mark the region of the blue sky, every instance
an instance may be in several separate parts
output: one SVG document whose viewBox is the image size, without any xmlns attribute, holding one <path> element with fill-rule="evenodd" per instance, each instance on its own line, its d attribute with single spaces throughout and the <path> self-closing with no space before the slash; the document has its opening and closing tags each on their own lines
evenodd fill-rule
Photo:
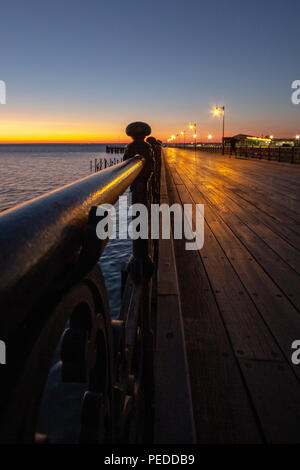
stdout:
<svg viewBox="0 0 300 470">
<path fill-rule="evenodd" d="M 138 1 L 55 0 L 51 2 L 43 0 L 8 0 L 1 3 L 0 49 L 1 53 L 0 78 L 7 83 L 7 105 L 0 108 L 0 140 L 22 132 L 28 127 L 57 135 L 82 133 L 84 140 L 94 135 L 102 140 L 118 138 L 122 140 L 124 125 L 133 120 L 143 119 L 151 124 L 155 134 L 164 137 L 186 127 L 190 121 L 197 121 L 200 134 L 211 132 L 217 137 L 220 133 L 220 121 L 211 118 L 209 111 L 212 106 L 225 104 L 227 109 L 226 132 L 272 133 L 276 135 L 293 135 L 300 132 L 300 107 L 291 104 L 291 81 L 300 78 L 298 45 L 300 4 L 298 0 L 276 1 L 204 1 L 187 0 L 183 2 L 166 0 Z"/>
</svg>

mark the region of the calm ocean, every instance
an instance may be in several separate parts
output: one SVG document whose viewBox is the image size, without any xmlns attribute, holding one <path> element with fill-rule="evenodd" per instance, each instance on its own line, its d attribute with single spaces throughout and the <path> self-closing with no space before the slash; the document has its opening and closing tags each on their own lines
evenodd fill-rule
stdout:
<svg viewBox="0 0 300 470">
<path fill-rule="evenodd" d="M 83 177 L 91 173 L 90 166 L 90 160 L 113 157 L 106 154 L 105 145 L 0 145 L 0 211 L 8 208 Z M 119 312 L 121 281 L 120 269 L 126 265 L 131 249 L 131 242 L 127 240 L 116 240 L 111 241 L 106 247 L 100 262 L 105 279 L 109 297 L 112 317 L 117 317 Z M 116 155 L 120 160 L 122 155 Z"/>
</svg>

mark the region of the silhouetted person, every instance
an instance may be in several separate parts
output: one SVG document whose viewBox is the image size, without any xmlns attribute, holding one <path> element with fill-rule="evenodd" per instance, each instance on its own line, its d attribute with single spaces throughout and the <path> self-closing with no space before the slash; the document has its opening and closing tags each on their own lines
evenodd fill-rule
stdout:
<svg viewBox="0 0 300 470">
<path fill-rule="evenodd" d="M 230 142 L 231 148 L 231 153 L 234 153 L 236 156 L 236 140 L 235 138 L 231 138 Z"/>
</svg>

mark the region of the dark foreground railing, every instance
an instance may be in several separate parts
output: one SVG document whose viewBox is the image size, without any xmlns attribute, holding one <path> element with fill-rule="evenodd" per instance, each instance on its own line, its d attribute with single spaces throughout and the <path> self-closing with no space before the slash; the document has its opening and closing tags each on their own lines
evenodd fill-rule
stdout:
<svg viewBox="0 0 300 470">
<path fill-rule="evenodd" d="M 94 207 L 105 203 L 114 204 L 122 193 L 131 185 L 133 201 L 148 204 L 159 201 L 160 156 L 161 148 L 159 142 L 152 138 L 148 144 L 143 140 L 152 130 L 146 123 L 133 123 L 127 127 L 127 134 L 133 138 L 124 155 L 124 162 L 18 206 L 0 215 L 0 339 L 6 344 L 6 365 L 0 365 L 1 388 L 0 393 L 0 442 L 28 442 L 48 440 L 46 436 L 37 436 L 36 428 L 42 396 L 49 370 L 59 342 L 61 359 L 61 375 L 64 382 L 86 384 L 81 415 L 80 442 L 124 442 L 151 441 L 153 393 L 152 374 L 153 369 L 152 324 L 151 316 L 153 260 L 157 250 L 148 240 L 139 239 L 133 242 L 133 254 L 128 266 L 119 320 L 111 320 L 105 285 L 98 262 L 106 243 L 96 237 L 96 225 L 99 221 Z"/>
</svg>

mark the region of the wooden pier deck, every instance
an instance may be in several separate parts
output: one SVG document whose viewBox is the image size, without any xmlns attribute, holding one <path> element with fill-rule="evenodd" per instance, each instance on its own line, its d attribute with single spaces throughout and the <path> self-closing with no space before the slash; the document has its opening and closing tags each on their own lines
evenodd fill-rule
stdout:
<svg viewBox="0 0 300 470">
<path fill-rule="evenodd" d="M 293 365 L 291 360 L 293 340 L 300 339 L 300 204 L 300 166 L 262 161 L 250 161 L 197 151 L 170 148 L 164 150 L 162 178 L 162 202 L 189 204 L 203 203 L 205 207 L 205 243 L 201 251 L 186 251 L 182 240 L 160 241 L 160 259 L 158 277 L 158 322 L 162 332 L 157 337 L 156 394 L 158 398 L 156 442 L 243 443 L 300 443 L 300 365 Z"/>
</svg>

